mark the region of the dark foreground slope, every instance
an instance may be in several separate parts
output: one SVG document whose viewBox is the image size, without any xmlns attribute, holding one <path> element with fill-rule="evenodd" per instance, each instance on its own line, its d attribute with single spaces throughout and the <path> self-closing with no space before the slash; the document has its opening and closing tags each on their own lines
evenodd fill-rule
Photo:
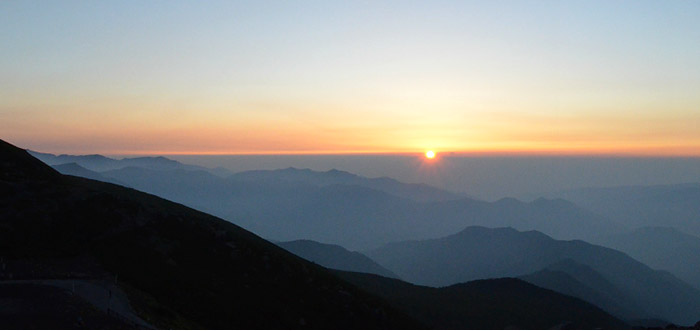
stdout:
<svg viewBox="0 0 700 331">
<path fill-rule="evenodd" d="M 339 279 L 326 270 L 293 255 L 233 224 L 162 199 L 130 189 L 91 180 L 62 175 L 10 144 L 0 141 L 0 258 L 8 267 L 2 273 L 4 284 L 9 279 L 53 278 L 112 279 L 128 294 L 132 305 L 142 318 L 156 327 L 201 328 L 412 328 L 421 327 L 410 318 L 386 305 L 382 300 L 370 295 Z M 70 267 L 61 267 L 60 261 L 91 261 Z M 32 327 L 31 320 L 24 324 L 17 322 L 12 327 Z M 21 316 L 24 312 L 19 310 L 13 316 Z"/>
<path fill-rule="evenodd" d="M 5 329 L 77 329 L 81 328 L 92 329 L 124 329 L 133 328 L 134 326 L 116 317 L 99 310 L 78 296 L 59 288 L 44 285 L 26 284 L 8 284 L 0 283 L 0 328 Z"/>
<path fill-rule="evenodd" d="M 624 323 L 600 309 L 584 301 L 535 286 L 521 280 L 510 278 L 479 280 L 441 288 L 419 286 L 394 279 L 368 274 L 337 271 L 338 275 L 361 288 L 384 298 L 404 311 L 428 325 L 441 329 L 549 329 L 556 328 L 579 329 L 615 329 L 626 327 Z"/>
</svg>

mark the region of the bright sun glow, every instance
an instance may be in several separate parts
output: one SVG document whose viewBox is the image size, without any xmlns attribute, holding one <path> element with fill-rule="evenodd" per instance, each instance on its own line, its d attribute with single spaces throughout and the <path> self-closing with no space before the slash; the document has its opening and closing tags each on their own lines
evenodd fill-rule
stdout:
<svg viewBox="0 0 700 331">
<path fill-rule="evenodd" d="M 432 159 L 435 158 L 436 154 L 435 152 L 431 150 L 432 151 L 427 151 L 425 154 L 425 155 L 428 159 Z"/>
</svg>

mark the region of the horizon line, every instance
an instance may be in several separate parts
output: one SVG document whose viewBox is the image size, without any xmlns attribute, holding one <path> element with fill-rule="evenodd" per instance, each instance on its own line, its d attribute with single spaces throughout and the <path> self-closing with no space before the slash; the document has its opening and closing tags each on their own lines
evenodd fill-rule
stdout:
<svg viewBox="0 0 700 331">
<path fill-rule="evenodd" d="M 62 153 L 38 151 L 33 149 L 26 149 L 32 151 L 57 155 L 97 155 L 126 157 L 133 156 L 137 157 L 142 156 L 414 156 L 423 156 L 428 149 L 420 151 L 258 151 L 231 152 L 207 151 L 203 152 L 193 151 L 182 151 L 178 152 L 168 151 L 125 151 Z M 536 157 L 607 158 L 700 158 L 700 153 L 659 153 L 630 151 L 626 152 L 617 151 L 603 152 L 544 150 L 508 150 L 474 151 L 445 151 L 435 150 L 438 159 L 444 157 Z"/>
</svg>

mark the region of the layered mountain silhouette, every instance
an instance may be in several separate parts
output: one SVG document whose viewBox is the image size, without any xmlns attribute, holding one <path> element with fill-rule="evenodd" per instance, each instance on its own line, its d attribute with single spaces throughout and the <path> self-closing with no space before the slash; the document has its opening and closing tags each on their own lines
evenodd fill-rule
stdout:
<svg viewBox="0 0 700 331">
<path fill-rule="evenodd" d="M 104 176 L 98 172 L 87 169 L 74 162 L 69 163 L 54 165 L 51 167 L 63 174 L 91 179 L 106 182 L 112 182 L 117 184 L 121 184 L 117 180 L 110 178 Z"/>
<path fill-rule="evenodd" d="M 613 233 L 622 229 L 607 220 L 579 208 L 562 200 L 549 200 L 541 199 L 528 204 L 510 198 L 493 203 L 468 199 L 431 202 L 420 202 L 398 197 L 387 192 L 359 185 L 333 184 L 322 186 L 307 182 L 266 179 L 258 182 L 252 180 L 240 181 L 233 180 L 221 181 L 215 178 L 204 178 L 205 174 L 195 173 L 143 171 L 133 168 L 105 172 L 104 175 L 126 183 L 136 188 L 168 198 L 212 213 L 223 218 L 236 222 L 267 238 L 284 241 L 303 239 L 334 243 L 352 249 L 364 249 L 399 240 L 444 236 L 470 225 L 497 226 L 511 226 L 522 230 L 539 229 L 558 238 L 585 238 L 603 233 Z"/>
<path fill-rule="evenodd" d="M 614 285 L 599 273 L 587 265 L 580 264 L 570 259 L 566 259 L 551 265 L 541 270 L 531 274 L 517 277 L 535 285 L 578 298 L 582 299 L 599 307 L 619 318 L 629 321 L 637 321 L 648 319 L 650 315 L 635 302 L 632 294 L 627 293 Z"/>
<path fill-rule="evenodd" d="M 140 157 L 116 159 L 97 154 L 87 155 L 70 155 L 64 154 L 58 155 L 27 150 L 29 154 L 49 165 L 53 166 L 71 163 L 74 163 L 86 169 L 97 172 L 119 169 L 126 167 L 136 167 L 157 170 L 173 170 L 177 169 L 206 171 L 212 174 L 222 177 L 231 175 L 231 172 L 224 168 L 209 168 L 193 165 L 185 164 L 163 157 Z"/>
<path fill-rule="evenodd" d="M 625 326 L 620 321 L 588 303 L 516 280 L 487 280 L 424 292 L 421 287 L 378 276 L 382 281 L 422 289 L 402 305 L 381 291 L 392 291 L 354 279 L 349 282 L 338 277 L 339 271 L 332 271 L 298 257 L 231 223 L 155 196 L 112 184 L 61 174 L 31 156 L 25 151 L 0 141 L 0 282 L 3 302 L 0 315 L 14 327 L 78 327 L 243 328 L 370 328 L 374 329 L 438 327 L 508 327 L 537 328 L 560 327 L 613 328 Z M 76 283 L 89 290 L 89 298 L 105 291 L 105 303 L 80 301 Z M 120 311 L 112 302 L 114 296 L 122 298 Z M 37 318 L 53 323 L 36 324 Z M 414 306 L 418 299 L 424 303 Z"/>
<path fill-rule="evenodd" d="M 68 279 L 91 280 L 110 279 L 129 295 L 129 300 L 135 311 L 147 322 L 157 327 L 170 328 L 415 328 L 421 325 L 378 299 L 337 278 L 326 269 L 301 259 L 241 228 L 228 222 L 154 196 L 111 184 L 81 178 L 62 175 L 20 149 L 0 140 L 0 255 L 3 260 L 3 287 L 10 281 L 39 279 L 43 281 Z M 20 299 L 4 304 L 10 309 L 1 313 L 21 317 L 24 311 L 11 308 L 22 307 Z M 33 296 L 32 292 L 21 292 L 26 296 Z"/>
<path fill-rule="evenodd" d="M 592 329 L 599 328 L 608 329 L 627 328 L 624 323 L 597 307 L 576 298 L 538 287 L 521 280 L 509 278 L 473 281 L 441 288 L 419 286 L 398 280 L 369 274 L 346 272 L 337 272 L 341 277 L 369 292 L 379 295 L 406 313 L 426 324 L 441 329 Z"/>
<path fill-rule="evenodd" d="M 700 237 L 690 235 L 669 227 L 643 227 L 630 232 L 606 236 L 594 239 L 594 243 L 621 251 L 655 269 L 667 270 L 686 282 L 700 290 Z"/>
<path fill-rule="evenodd" d="M 686 183 L 684 184 L 645 186 L 629 186 L 602 188 L 588 188 L 565 191 L 548 194 L 547 196 L 567 199 L 585 208 L 605 216 L 631 228 L 655 226 L 672 227 L 700 237 L 700 183 Z"/>
<path fill-rule="evenodd" d="M 442 286 L 483 278 L 514 277 L 535 273 L 562 261 L 569 260 L 592 269 L 624 296 L 624 302 L 635 302 L 637 307 L 624 306 L 634 312 L 647 312 L 649 318 L 661 318 L 677 324 L 693 325 L 700 315 L 700 292 L 696 289 L 667 272 L 654 270 L 618 251 L 577 240 L 571 241 L 555 240 L 537 231 L 520 232 L 510 228 L 489 229 L 482 227 L 470 227 L 454 235 L 438 239 L 392 243 L 365 254 L 406 280 L 416 284 Z M 598 291 L 611 293 L 611 288 L 601 281 L 578 281 Z"/>
<path fill-rule="evenodd" d="M 276 170 L 262 170 L 248 171 L 235 174 L 230 177 L 231 179 L 258 183 L 262 182 L 273 183 L 286 182 L 311 184 L 317 186 L 326 186 L 338 184 L 364 187 L 387 193 L 399 197 L 421 202 L 459 200 L 468 196 L 443 190 L 424 184 L 411 184 L 403 183 L 389 177 L 369 178 L 360 176 L 347 172 L 335 169 L 325 172 L 319 172 L 308 169 L 299 169 L 291 168 Z"/>
<path fill-rule="evenodd" d="M 297 240 L 288 242 L 279 242 L 277 245 L 300 257 L 323 266 L 327 268 L 339 270 L 374 274 L 392 278 L 399 278 L 395 274 L 359 252 L 352 252 L 347 250 L 341 246 L 321 243 L 309 240 Z"/>
<path fill-rule="evenodd" d="M 98 173 L 110 181 L 119 183 L 181 203 L 231 221 L 271 240 L 284 241 L 303 239 L 332 243 L 354 250 L 370 249 L 392 241 L 441 237 L 457 232 L 467 226 L 512 227 L 521 230 L 538 230 L 559 239 L 591 238 L 603 234 L 612 234 L 626 229 L 605 218 L 580 208 L 570 202 L 559 199 L 540 199 L 527 203 L 510 198 L 489 202 L 463 198 L 455 199 L 458 195 L 423 185 L 401 183 L 387 178 L 367 178 L 336 170 L 321 172 L 289 168 L 280 170 L 243 172 L 223 179 L 204 170 L 170 169 L 152 169 L 130 166 Z"/>
</svg>

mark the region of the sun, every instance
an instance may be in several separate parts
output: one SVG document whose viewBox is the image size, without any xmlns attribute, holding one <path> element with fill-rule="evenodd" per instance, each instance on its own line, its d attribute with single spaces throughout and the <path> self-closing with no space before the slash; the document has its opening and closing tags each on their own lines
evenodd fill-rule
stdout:
<svg viewBox="0 0 700 331">
<path fill-rule="evenodd" d="M 436 153 L 434 151 L 430 150 L 425 153 L 426 158 L 431 159 L 435 158 L 436 157 Z"/>
</svg>

